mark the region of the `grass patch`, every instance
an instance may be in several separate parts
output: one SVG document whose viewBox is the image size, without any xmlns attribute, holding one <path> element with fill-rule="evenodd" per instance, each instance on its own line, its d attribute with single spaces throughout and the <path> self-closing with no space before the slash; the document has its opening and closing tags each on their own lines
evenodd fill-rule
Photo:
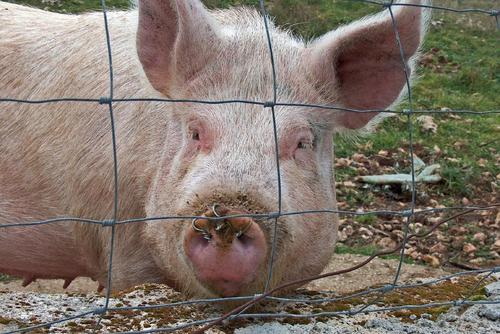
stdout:
<svg viewBox="0 0 500 334">
<path fill-rule="evenodd" d="M 377 216 L 373 214 L 366 214 L 364 215 L 360 215 L 355 217 L 355 221 L 361 224 L 366 225 L 370 225 L 374 224 L 377 220 Z"/>
<path fill-rule="evenodd" d="M 371 245 L 353 246 L 348 246 L 344 244 L 338 243 L 336 244 L 335 253 L 338 254 L 355 254 L 359 255 L 370 256 L 381 250 L 378 246 L 370 244 Z M 391 254 L 387 255 L 379 256 L 379 258 L 389 260 L 399 260 L 399 253 L 394 253 L 396 254 Z M 403 262 L 407 264 L 415 264 L 414 260 L 406 256 L 403 261 Z"/>
<path fill-rule="evenodd" d="M 22 4 L 40 8 L 47 10 L 64 13 L 79 13 L 93 11 L 97 11 L 101 10 L 101 4 L 100 0 L 56 0 L 52 1 L 32 0 L 4 0 L 7 2 Z M 124 9 L 129 8 L 131 1 L 129 0 L 108 0 L 106 3 L 107 9 L 111 10 Z"/>
<path fill-rule="evenodd" d="M 10 282 L 15 280 L 17 279 L 13 277 L 5 274 L 0 274 L 0 283 L 5 283 Z"/>
</svg>

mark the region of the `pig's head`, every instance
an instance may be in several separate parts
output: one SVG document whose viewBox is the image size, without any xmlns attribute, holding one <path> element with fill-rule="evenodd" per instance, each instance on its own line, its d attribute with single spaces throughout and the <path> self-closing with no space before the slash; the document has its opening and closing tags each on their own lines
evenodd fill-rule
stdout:
<svg viewBox="0 0 500 334">
<path fill-rule="evenodd" d="M 165 131 L 164 154 L 150 190 L 146 210 L 148 216 L 220 216 L 270 213 L 278 210 L 278 184 L 276 156 L 271 109 L 258 105 L 237 103 L 215 104 L 182 103 L 169 106 L 169 124 Z M 271 102 L 273 95 L 272 71 L 262 16 L 251 10 L 245 9 L 209 12 L 196 0 L 178 1 L 140 0 L 137 45 L 138 54 L 148 80 L 157 91 L 168 97 L 218 101 L 240 99 Z M 385 12 L 350 24 L 307 43 L 271 26 L 270 30 L 276 66 L 278 101 L 323 104 L 355 109 L 382 109 L 390 107 L 398 100 L 406 84 L 401 57 L 389 13 Z M 157 265 L 180 290 L 196 296 L 231 296 L 255 293 L 264 290 L 272 248 L 274 219 L 235 217 L 223 220 L 199 219 L 179 219 L 146 223 L 144 235 Z M 303 107 L 275 107 L 281 177 L 282 212 L 336 208 L 333 169 L 333 133 L 344 130 L 365 129 L 377 121 L 377 113 L 353 113 Z M 271 286 L 320 273 L 332 255 L 337 232 L 337 217 L 329 212 L 279 216 L 276 227 L 276 248 Z M 413 72 L 413 63 L 424 34 L 426 18 L 423 8 L 394 6 L 393 10 L 404 52 L 408 73 Z"/>
</svg>

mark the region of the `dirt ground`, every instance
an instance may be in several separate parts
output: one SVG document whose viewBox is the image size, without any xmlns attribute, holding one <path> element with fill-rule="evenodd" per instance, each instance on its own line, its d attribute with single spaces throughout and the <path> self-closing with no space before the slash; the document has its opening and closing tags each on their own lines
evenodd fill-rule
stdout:
<svg viewBox="0 0 500 334">
<path fill-rule="evenodd" d="M 306 288 L 317 291 L 334 291 L 341 294 L 350 292 L 370 287 L 378 284 L 387 283 L 391 283 L 396 272 L 398 261 L 392 260 L 374 259 L 373 261 L 355 271 L 341 275 L 318 280 L 310 283 Z M 7 291 L 27 291 L 45 293 L 87 293 L 96 291 L 98 284 L 87 278 L 78 278 L 72 282 L 70 286 L 64 291 L 63 286 L 64 280 L 37 280 L 26 287 L 22 287 L 22 280 L 17 280 L 6 282 L 0 282 L 0 290 Z M 402 272 L 400 281 L 403 282 L 434 277 L 445 276 L 446 272 L 442 270 L 426 266 L 411 264 L 403 264 Z M 350 254 L 337 254 L 333 258 L 324 272 L 330 272 L 335 271 L 353 266 L 365 260 L 366 256 Z"/>
</svg>

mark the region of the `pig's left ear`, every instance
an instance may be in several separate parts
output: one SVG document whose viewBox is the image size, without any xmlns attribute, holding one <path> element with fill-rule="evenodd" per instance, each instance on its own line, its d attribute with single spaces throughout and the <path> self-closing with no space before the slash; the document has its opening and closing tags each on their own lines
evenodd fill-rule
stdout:
<svg viewBox="0 0 500 334">
<path fill-rule="evenodd" d="M 305 51 L 306 67 L 310 78 L 315 84 L 322 95 L 331 103 L 343 108 L 365 110 L 380 110 L 385 109 L 395 103 L 405 87 L 406 83 L 402 60 L 389 10 L 387 9 L 378 14 L 353 23 L 326 34 L 313 42 Z M 409 74 L 413 72 L 414 59 L 421 44 L 426 28 L 429 15 L 427 10 L 417 6 L 401 6 L 395 5 L 392 9 L 404 52 L 405 60 L 405 65 Z M 365 113 L 337 112 L 332 120 L 336 127 L 351 129 L 360 129 L 366 126 L 377 114 L 376 112 Z M 427 1 L 411 1 L 410 4 L 419 4 Z"/>
<path fill-rule="evenodd" d="M 139 13 L 136 43 L 138 55 L 148 80 L 155 89 L 169 96 L 188 82 L 196 77 L 199 73 L 217 54 L 218 48 L 222 42 L 219 38 L 218 33 L 219 27 L 199 0 L 139 0 Z"/>
</svg>

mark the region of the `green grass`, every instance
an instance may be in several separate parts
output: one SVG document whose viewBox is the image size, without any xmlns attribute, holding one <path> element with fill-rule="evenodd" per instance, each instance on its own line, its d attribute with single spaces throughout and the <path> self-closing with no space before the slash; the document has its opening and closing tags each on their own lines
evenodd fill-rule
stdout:
<svg viewBox="0 0 500 334">
<path fill-rule="evenodd" d="M 355 254 L 367 256 L 370 256 L 381 250 L 378 246 L 374 245 L 369 245 L 357 246 L 353 247 L 338 243 L 336 246 L 335 251 L 336 254 Z M 386 259 L 399 260 L 399 253 L 384 255 L 378 258 Z M 414 264 L 415 262 L 414 260 L 406 256 L 402 262 L 409 264 Z"/>
<path fill-rule="evenodd" d="M 16 279 L 11 276 L 10 276 L 3 274 L 0 273 L 0 283 L 4 282 L 5 283 L 9 282 L 13 280 L 14 280 Z"/>
<path fill-rule="evenodd" d="M 56 1 L 28 0 L 4 0 L 7 2 L 23 4 L 48 10 L 53 11 L 65 13 L 80 13 L 84 12 L 101 10 L 101 4 L 100 0 L 64 0 Z M 130 0 L 106 0 L 106 5 L 110 10 L 119 9 L 124 9 L 129 8 Z"/>
</svg>

